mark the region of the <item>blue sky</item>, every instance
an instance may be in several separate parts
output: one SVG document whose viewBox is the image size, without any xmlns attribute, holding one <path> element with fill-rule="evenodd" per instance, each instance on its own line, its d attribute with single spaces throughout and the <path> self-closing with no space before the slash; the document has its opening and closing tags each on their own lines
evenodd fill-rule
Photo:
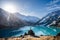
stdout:
<svg viewBox="0 0 60 40">
<path fill-rule="evenodd" d="M 5 4 L 11 4 L 15 5 L 17 10 L 20 14 L 26 15 L 29 16 L 27 15 L 34 16 L 41 18 L 43 17 L 50 12 L 56 9 L 60 9 L 60 0 L 0 0 L 0 8 L 4 8 L 2 6 Z"/>
</svg>

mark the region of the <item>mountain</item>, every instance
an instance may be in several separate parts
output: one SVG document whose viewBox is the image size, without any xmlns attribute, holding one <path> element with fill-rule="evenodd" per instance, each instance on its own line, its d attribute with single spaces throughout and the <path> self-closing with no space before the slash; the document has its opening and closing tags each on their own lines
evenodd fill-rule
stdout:
<svg viewBox="0 0 60 40">
<path fill-rule="evenodd" d="M 45 25 L 46 26 L 50 26 L 55 25 L 56 26 L 60 26 L 60 10 L 55 10 L 57 11 L 54 11 L 50 13 L 49 13 L 44 17 L 40 20 L 39 19 L 39 24 Z"/>
<path fill-rule="evenodd" d="M 32 16 L 26 16 L 19 13 L 10 13 L 6 11 L 1 8 L 0 9 L 0 28 L 18 28 L 24 26 L 32 25 L 33 24 L 37 21 L 39 20 L 39 18 Z"/>
<path fill-rule="evenodd" d="M 15 13 L 16 16 L 21 19 L 28 22 L 35 23 L 39 20 L 39 18 L 32 16 L 26 16 L 19 13 Z"/>
<path fill-rule="evenodd" d="M 6 11 L 0 8 L 0 26 L 1 24 L 0 28 L 13 28 L 24 25 L 26 25 L 26 22 L 20 19 L 13 14 Z M 3 26 L 4 27 L 2 27 L 2 26 Z M 7 27 L 7 26 L 8 26 L 9 27 Z M 14 26 L 15 27 L 13 27 L 13 26 Z"/>
</svg>

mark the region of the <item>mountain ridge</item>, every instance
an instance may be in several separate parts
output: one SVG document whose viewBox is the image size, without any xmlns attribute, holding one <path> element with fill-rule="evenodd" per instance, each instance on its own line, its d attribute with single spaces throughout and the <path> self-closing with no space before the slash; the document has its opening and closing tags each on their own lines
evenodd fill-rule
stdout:
<svg viewBox="0 0 60 40">
<path fill-rule="evenodd" d="M 57 21 L 60 21 L 60 10 L 57 10 L 49 13 L 39 21 L 39 24 L 41 24 L 46 26 L 50 26 L 54 25 L 58 27 L 59 26 L 55 24 L 57 23 L 56 22 L 58 23 L 56 24 L 60 23 L 60 22 L 57 22 Z M 54 24 L 54 22 L 55 22 L 55 23 Z M 60 25 L 60 24 L 59 24 L 59 25 Z"/>
<path fill-rule="evenodd" d="M 19 26 L 19 27 L 22 27 L 22 26 L 28 26 L 28 25 L 31 25 L 33 24 L 40 19 L 38 18 L 33 16 L 25 16 L 25 15 L 22 15 L 18 13 L 13 14 L 6 11 L 1 8 L 0 8 L 0 14 L 1 14 L 0 17 L 1 20 L 0 20 L 0 25 L 2 25 L 2 26 L 10 26 L 14 28 L 15 27 Z M 34 20 L 34 18 L 36 19 Z M 4 28 L 4 27 L 1 27 Z M 13 27 L 13 26 L 15 26 Z"/>
</svg>

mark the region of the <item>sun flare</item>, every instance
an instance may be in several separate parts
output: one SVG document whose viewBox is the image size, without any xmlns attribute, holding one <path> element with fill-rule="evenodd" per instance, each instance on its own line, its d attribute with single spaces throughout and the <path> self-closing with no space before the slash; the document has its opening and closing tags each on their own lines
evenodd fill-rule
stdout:
<svg viewBox="0 0 60 40">
<path fill-rule="evenodd" d="M 16 7 L 14 5 L 10 4 L 5 4 L 3 8 L 5 10 L 11 13 L 15 13 L 16 11 Z"/>
</svg>

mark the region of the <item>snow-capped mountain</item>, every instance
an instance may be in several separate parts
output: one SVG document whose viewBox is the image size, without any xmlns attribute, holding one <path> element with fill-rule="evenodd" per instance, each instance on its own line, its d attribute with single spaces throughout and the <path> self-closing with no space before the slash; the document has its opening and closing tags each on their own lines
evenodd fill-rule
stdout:
<svg viewBox="0 0 60 40">
<path fill-rule="evenodd" d="M 16 28 L 16 27 L 21 27 L 21 26 L 28 26 L 28 25 L 31 25 L 40 19 L 36 17 L 33 17 L 33 16 L 24 16 L 24 15 L 22 15 L 20 13 L 14 13 L 14 14 L 13 13 L 10 13 L 0 8 L 0 28 L 5 28 L 1 26 L 5 26 L 5 27 L 10 26 L 10 29 L 12 26 L 13 28 L 15 27 Z M 13 27 L 14 26 L 14 27 Z"/>
<path fill-rule="evenodd" d="M 50 25 L 55 24 L 56 25 L 56 23 L 58 23 L 57 25 L 59 25 L 60 24 L 60 10 L 58 10 L 47 14 L 45 17 L 42 18 L 39 23 L 46 26 L 46 27 L 47 25 L 50 26 Z M 57 22 L 58 21 L 58 22 Z"/>
<path fill-rule="evenodd" d="M 15 13 L 15 15 L 21 19 L 26 21 L 29 22 L 34 23 L 38 21 L 39 19 L 39 18 L 32 16 L 26 16 L 19 13 Z"/>
</svg>

